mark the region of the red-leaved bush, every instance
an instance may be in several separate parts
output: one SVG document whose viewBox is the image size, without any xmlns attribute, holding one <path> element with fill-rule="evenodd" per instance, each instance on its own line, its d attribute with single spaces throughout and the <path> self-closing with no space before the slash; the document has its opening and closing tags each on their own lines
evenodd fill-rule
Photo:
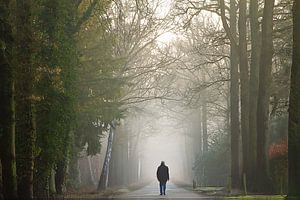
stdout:
<svg viewBox="0 0 300 200">
<path fill-rule="evenodd" d="M 268 149 L 268 153 L 270 169 L 270 177 L 274 185 L 274 188 L 277 192 L 283 194 L 281 193 L 287 192 L 287 185 L 288 177 L 287 179 L 288 164 L 287 160 L 288 150 L 288 143 L 287 139 L 281 139 L 275 143 L 271 144 Z"/>
<path fill-rule="evenodd" d="M 287 156 L 288 150 L 288 144 L 287 139 L 283 139 L 279 141 L 279 142 L 271 144 L 269 147 L 268 153 L 269 159 L 270 160 L 275 159 L 279 157 Z"/>
</svg>

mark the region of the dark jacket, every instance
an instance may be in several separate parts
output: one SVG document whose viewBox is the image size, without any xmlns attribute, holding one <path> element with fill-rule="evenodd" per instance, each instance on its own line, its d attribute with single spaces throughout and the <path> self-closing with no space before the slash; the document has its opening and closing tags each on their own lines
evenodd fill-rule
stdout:
<svg viewBox="0 0 300 200">
<path fill-rule="evenodd" d="M 157 178 L 159 182 L 164 182 L 164 183 L 168 181 L 169 179 L 169 170 L 167 166 L 165 165 L 160 165 L 157 170 Z"/>
</svg>

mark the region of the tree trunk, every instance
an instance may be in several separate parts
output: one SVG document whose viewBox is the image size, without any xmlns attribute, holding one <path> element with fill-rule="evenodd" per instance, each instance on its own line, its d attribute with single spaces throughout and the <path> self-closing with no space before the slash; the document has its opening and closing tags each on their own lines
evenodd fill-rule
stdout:
<svg viewBox="0 0 300 200">
<path fill-rule="evenodd" d="M 75 158 L 73 158 L 70 166 L 71 166 L 69 173 L 70 173 L 70 177 L 69 181 L 71 179 L 70 185 L 68 185 L 68 188 L 77 189 L 79 188 L 82 183 L 80 171 L 79 166 L 79 161 L 77 157 Z"/>
<path fill-rule="evenodd" d="M 202 95 L 202 106 L 201 104 L 202 112 L 202 127 L 203 145 L 203 155 L 207 156 L 208 150 L 208 141 L 207 124 L 207 110 L 206 89 L 204 89 Z M 207 178 L 206 171 L 207 165 L 205 162 L 201 162 L 201 169 L 202 181 L 201 181 L 204 186 L 207 184 L 207 181 L 206 176 Z M 203 79 L 205 83 L 205 76 Z"/>
<path fill-rule="evenodd" d="M 142 166 L 141 159 L 142 158 L 138 157 L 138 168 L 137 173 L 138 171 L 137 178 L 138 183 L 141 179 Z"/>
<path fill-rule="evenodd" d="M 68 164 L 69 166 L 70 150 L 71 147 L 70 147 L 71 133 L 69 130 L 65 130 L 67 131 L 64 131 L 64 140 L 63 140 L 65 145 L 63 148 L 62 154 L 63 154 L 62 158 L 60 160 L 56 161 L 56 165 L 55 182 L 56 192 L 59 194 L 63 194 L 66 189 L 67 172 Z M 67 105 L 66 106 L 67 108 Z"/>
<path fill-rule="evenodd" d="M 290 97 L 289 110 L 288 145 L 288 167 L 289 165 L 288 174 L 288 194 L 287 199 L 295 199 L 300 197 L 300 156 L 299 158 L 300 152 L 300 88 L 300 52 L 300 3 L 298 0 L 294 0 L 293 11 L 293 52 L 291 74 L 291 82 Z"/>
<path fill-rule="evenodd" d="M 200 121 L 195 124 L 198 124 L 198 128 L 197 126 L 198 132 L 197 130 L 198 135 L 197 140 L 196 140 L 198 148 L 197 147 L 200 156 L 204 155 L 203 154 L 203 133 L 202 118 L 203 113 L 201 112 L 201 108 L 198 115 L 198 120 Z"/>
<path fill-rule="evenodd" d="M 237 50 L 231 42 L 230 47 L 230 80 L 231 78 L 230 85 L 230 125 L 231 157 L 231 188 L 236 189 L 240 187 L 239 160 L 239 144 L 240 130 L 239 107 L 239 80 L 238 63 L 238 59 Z M 234 40 L 236 40 L 236 34 L 237 30 L 236 29 L 237 8 L 235 0 L 230 0 L 230 29 L 233 36 Z"/>
<path fill-rule="evenodd" d="M 192 146 L 192 142 L 190 142 L 190 136 L 188 130 L 185 134 L 184 139 L 184 149 L 185 153 L 184 157 L 186 158 L 186 162 L 183 163 L 186 163 L 186 171 L 185 169 L 187 179 L 191 181 L 193 180 L 193 176 L 192 167 L 194 162 L 193 157 L 193 149 L 191 148 Z"/>
<path fill-rule="evenodd" d="M 208 141 L 207 124 L 207 103 L 206 96 L 206 92 L 204 89 L 202 97 L 202 127 L 203 143 L 203 152 L 204 154 L 208 152 Z"/>
<path fill-rule="evenodd" d="M 122 174 L 123 180 L 122 185 L 127 185 L 128 183 L 128 174 L 129 166 L 128 168 L 129 163 L 128 156 L 129 158 L 128 151 L 128 139 L 129 141 L 128 131 L 124 130 L 123 135 L 124 138 L 122 148 L 122 165 L 123 167 L 121 168 L 122 172 L 123 176 Z"/>
<path fill-rule="evenodd" d="M 95 179 L 92 167 L 91 156 L 87 156 L 88 166 L 89 179 L 92 185 L 95 185 Z"/>
<path fill-rule="evenodd" d="M 119 169 L 121 165 L 120 164 L 120 146 L 121 148 L 119 141 L 120 134 L 118 128 L 119 127 L 116 127 L 115 132 L 113 143 L 112 154 L 109 169 L 110 172 L 108 178 L 108 186 L 111 187 L 118 186 L 122 178 L 118 172 Z"/>
<path fill-rule="evenodd" d="M 249 162 L 248 155 L 249 133 L 249 72 L 248 67 L 247 46 L 247 42 L 246 23 L 247 19 L 246 15 L 247 7 L 247 1 L 243 0 L 239 0 L 239 18 L 238 22 L 239 36 L 239 59 L 240 69 L 241 91 L 241 122 L 242 144 L 243 164 L 242 171 L 244 175 L 248 176 L 248 170 Z"/>
<path fill-rule="evenodd" d="M 3 190 L 2 187 L 3 189 L 2 175 L 2 169 L 1 158 L 0 161 L 0 199 L 1 199 L 5 198 L 3 196 Z"/>
<path fill-rule="evenodd" d="M 115 137 L 112 155 L 113 160 L 112 161 L 112 167 L 111 172 L 109 176 L 110 181 L 109 184 L 111 186 L 124 186 L 128 185 L 128 155 L 128 131 L 126 131 L 122 122 L 116 129 L 115 132 Z"/>
<path fill-rule="evenodd" d="M 114 137 L 114 128 L 111 124 L 111 126 L 109 130 L 109 134 L 107 148 L 105 158 L 103 165 L 103 166 L 100 178 L 98 185 L 98 191 L 104 190 L 106 189 L 108 185 L 108 181 L 109 171 L 110 163 L 112 152 L 113 143 Z"/>
<path fill-rule="evenodd" d="M 269 127 L 269 100 L 270 96 L 271 74 L 272 65 L 273 45 L 272 41 L 273 21 L 273 14 L 274 0 L 265 0 L 262 28 L 262 46 L 260 58 L 259 79 L 259 92 L 257 108 L 257 164 L 256 171 L 257 183 L 256 185 L 258 190 L 266 191 L 266 189 L 269 190 L 270 185 L 268 181 L 267 168 L 267 157 L 266 153 L 267 143 L 267 135 Z"/>
<path fill-rule="evenodd" d="M 130 135 L 129 150 L 129 162 L 128 164 L 129 168 L 129 173 L 128 171 L 129 177 L 129 183 L 136 183 L 138 178 L 138 158 L 139 144 L 142 133 L 141 130 L 141 119 L 139 118 L 137 118 L 137 124 L 135 132 L 132 134 L 137 134 L 135 135 Z"/>
<path fill-rule="evenodd" d="M 36 136 L 36 130 L 34 114 L 33 92 L 34 76 L 34 68 L 32 60 L 33 48 L 33 32 L 32 21 L 33 23 L 32 14 L 32 0 L 17 0 L 17 50 L 18 56 L 17 83 L 16 87 L 17 91 L 17 139 L 16 143 L 18 147 L 17 156 L 18 191 L 18 194 L 24 198 L 33 198 L 33 186 L 34 152 L 34 148 Z"/>
<path fill-rule="evenodd" d="M 66 166 L 67 161 L 66 160 L 64 161 L 60 160 L 62 161 L 57 162 L 56 166 L 55 175 L 55 185 L 56 193 L 58 194 L 62 194 L 64 193 L 64 189 L 65 185 L 67 165 Z"/>
<path fill-rule="evenodd" d="M 248 153 L 249 151 L 248 173 L 248 177 L 247 177 L 249 188 L 253 188 L 255 174 L 256 164 L 256 151 L 257 129 L 257 102 L 258 96 L 259 66 L 260 44 L 260 40 L 258 16 L 258 0 L 250 0 L 250 15 L 251 37 L 251 53 L 250 76 L 250 86 L 249 105 L 251 109 L 249 111 L 249 146 Z"/>
<path fill-rule="evenodd" d="M 193 153 L 195 162 L 198 159 L 202 159 L 203 155 L 203 132 L 202 123 L 203 125 L 202 118 L 203 107 L 201 104 L 199 110 L 195 110 L 195 115 L 193 116 L 194 120 L 190 123 L 192 123 L 191 127 L 192 141 Z M 201 166 L 197 166 L 197 170 L 194 170 L 194 179 L 195 179 L 197 183 L 202 183 L 203 177 L 202 171 L 204 163 L 202 162 L 198 162 L 198 165 L 201 164 L 199 165 Z"/>
<path fill-rule="evenodd" d="M 67 190 L 73 190 L 78 189 L 81 184 L 81 180 L 79 167 L 78 152 L 77 148 L 76 148 L 74 143 L 75 143 L 73 138 L 72 146 L 73 146 L 71 150 L 72 154 L 70 158 L 70 162 L 68 172 L 69 170 L 68 179 Z M 72 137 L 74 138 L 74 134 Z"/>
<path fill-rule="evenodd" d="M 129 164 L 130 168 L 129 171 L 130 169 L 130 182 L 129 182 L 130 184 L 135 183 L 138 181 L 138 156 L 136 154 L 132 154 L 129 160 L 130 160 Z"/>
<path fill-rule="evenodd" d="M 129 180 L 129 184 L 136 183 L 137 179 L 138 169 L 138 145 L 140 140 L 141 132 L 140 123 L 137 126 L 137 136 L 132 136 L 131 134 L 131 139 L 129 147 L 129 176 L 130 176 Z M 136 138 L 135 142 L 134 139 L 134 138 Z M 140 119 L 138 120 L 140 121 Z"/>
<path fill-rule="evenodd" d="M 49 190 L 50 196 L 53 195 L 57 193 L 56 191 L 55 176 L 55 171 L 56 170 L 52 169 L 50 174 L 49 183 Z"/>
<path fill-rule="evenodd" d="M 115 128 L 115 135 L 113 143 L 112 159 L 111 161 L 109 179 L 109 186 L 118 186 L 127 185 L 126 182 L 126 178 L 128 175 L 127 171 L 128 157 L 128 136 L 124 131 L 124 126 L 121 124 Z"/>
<path fill-rule="evenodd" d="M 50 188 L 50 180 L 51 172 L 52 168 L 48 166 L 50 166 L 50 165 L 46 160 L 42 160 L 44 156 L 40 157 L 36 160 L 36 165 L 37 167 L 35 168 L 36 172 L 34 175 L 35 177 L 39 177 L 34 179 L 34 195 L 36 198 L 43 199 L 47 199 L 49 198 Z"/>
<path fill-rule="evenodd" d="M 0 17 L 0 72 L 0 97 L 1 101 L 0 108 L 0 156 L 2 165 L 2 169 L 3 193 L 4 198 L 10 199 L 17 198 L 17 190 L 16 171 L 15 148 L 15 117 L 14 82 L 14 70 L 12 64 L 12 47 L 13 41 L 12 32 L 12 28 L 9 23 L 10 9 L 9 0 L 0 0 L 0 8 L 1 12 Z"/>
</svg>

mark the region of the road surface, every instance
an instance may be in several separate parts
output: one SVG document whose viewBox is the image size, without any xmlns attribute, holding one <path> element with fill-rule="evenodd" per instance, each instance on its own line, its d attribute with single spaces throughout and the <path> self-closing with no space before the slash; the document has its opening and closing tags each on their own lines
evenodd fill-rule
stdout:
<svg viewBox="0 0 300 200">
<path fill-rule="evenodd" d="M 138 190 L 123 194 L 118 196 L 115 196 L 112 198 L 117 199 L 220 199 L 220 198 L 204 196 L 205 195 L 198 194 L 192 191 L 187 190 L 183 188 L 181 188 L 172 183 L 168 182 L 167 185 L 166 195 L 159 195 L 159 184 L 155 182 L 152 183 Z"/>
</svg>

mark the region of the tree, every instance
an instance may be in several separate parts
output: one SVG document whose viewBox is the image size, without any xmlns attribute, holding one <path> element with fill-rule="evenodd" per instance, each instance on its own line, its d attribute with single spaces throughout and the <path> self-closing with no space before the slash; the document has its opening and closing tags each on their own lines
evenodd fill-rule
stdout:
<svg viewBox="0 0 300 200">
<path fill-rule="evenodd" d="M 238 59 L 237 50 L 232 41 L 230 44 L 230 123 L 231 157 L 231 187 L 235 189 L 239 188 L 240 184 L 239 163 L 239 139 L 240 135 L 239 102 L 239 84 Z M 230 0 L 230 31 L 235 42 L 236 39 L 236 13 L 237 9 L 236 5 L 235 0 Z"/>
<path fill-rule="evenodd" d="M 93 68 L 96 66 L 90 64 L 97 63 L 97 68 L 101 69 L 100 73 L 87 73 L 87 77 L 91 75 L 93 82 L 87 80 L 91 94 L 89 99 L 98 104 L 101 104 L 101 109 L 97 109 L 97 113 L 93 113 L 96 120 L 104 124 L 109 124 L 114 120 L 122 117 L 124 111 L 133 104 L 143 101 L 150 100 L 156 98 L 155 92 L 155 87 L 157 83 L 147 78 L 156 73 L 156 68 L 162 68 L 162 65 L 152 65 L 152 61 L 155 60 L 152 56 L 151 47 L 155 46 L 155 40 L 159 35 L 158 30 L 162 25 L 164 21 L 156 18 L 155 14 L 157 1 L 153 5 L 140 1 L 122 1 L 118 2 L 113 2 L 110 6 L 110 10 L 96 13 L 101 18 L 99 27 L 91 27 L 87 26 L 91 34 L 98 32 L 99 36 L 98 41 L 91 43 L 85 43 L 91 47 L 96 46 L 97 51 L 101 52 L 103 58 L 99 59 L 98 52 L 95 53 L 95 48 L 87 49 L 83 49 L 87 54 L 85 62 Z M 116 158 L 108 159 L 116 154 L 110 152 L 115 152 L 114 147 L 115 142 L 108 136 L 109 145 L 106 151 L 106 158 L 100 179 L 98 189 L 105 189 L 109 183 L 113 183 L 113 180 L 107 181 L 107 178 L 114 178 L 109 173 L 110 169 L 114 167 L 110 165 L 116 163 Z M 134 156 L 138 153 L 134 152 L 131 163 L 135 168 L 137 165 L 137 160 Z M 119 138 L 117 130 L 113 140 Z M 149 56 L 149 60 L 144 58 Z M 134 177 L 131 181 L 136 181 Z M 101 82 L 101 85 L 96 83 Z M 83 34 L 87 33 L 86 30 Z"/>
<path fill-rule="evenodd" d="M 260 46 L 260 33 L 258 17 L 258 0 L 250 0 L 250 15 L 251 37 L 251 59 L 250 68 L 249 103 L 250 110 L 249 111 L 249 141 L 248 150 L 249 154 L 248 160 L 249 158 L 248 167 L 248 178 L 247 176 L 248 182 L 252 188 L 254 183 L 253 178 L 255 177 L 256 159 L 256 149 L 257 127 L 256 125 L 257 121 L 257 109 L 258 87 L 259 64 Z"/>
<path fill-rule="evenodd" d="M 256 169 L 257 179 L 257 184 L 258 190 L 266 191 L 271 184 L 268 184 L 267 163 L 266 149 L 267 141 L 267 134 L 269 130 L 269 111 L 271 75 L 272 64 L 273 50 L 273 41 L 272 37 L 273 29 L 273 16 L 274 0 L 265 0 L 263 17 L 262 30 L 262 46 L 260 58 L 259 71 L 259 88 L 258 92 L 257 115 L 257 165 Z"/>
<path fill-rule="evenodd" d="M 223 26 L 225 30 L 226 34 L 230 41 L 230 122 L 231 144 L 231 185 L 233 189 L 240 188 L 241 184 L 239 170 L 239 141 L 240 133 L 239 100 L 239 71 L 238 66 L 240 61 L 239 58 L 239 51 L 244 57 L 244 65 L 247 63 L 245 63 L 245 38 L 246 36 L 244 32 L 244 39 L 240 39 L 244 44 L 244 51 L 240 51 L 239 46 L 237 43 L 237 32 L 236 28 L 237 14 L 237 7 L 235 1 L 233 0 L 230 1 L 230 28 L 227 22 L 225 12 L 225 4 L 224 0 L 219 0 L 220 7 L 221 13 L 220 13 Z M 243 24 L 246 20 L 244 15 L 245 15 L 245 3 L 240 2 L 239 8 L 240 6 L 244 11 L 240 14 L 244 19 L 239 21 L 239 29 L 243 34 L 245 28 Z M 244 70 L 248 70 L 244 67 L 243 75 L 246 79 L 242 86 L 247 86 L 247 78 L 244 76 L 249 74 Z M 244 130 L 246 126 L 242 126 L 242 134 L 245 134 Z M 246 92 L 243 97 L 244 101 L 245 99 Z M 245 119 L 240 119 L 243 120 L 245 123 Z M 245 103 L 242 105 L 246 106 Z M 243 116 L 246 117 L 246 115 Z"/>
<path fill-rule="evenodd" d="M 11 199 L 17 198 L 17 190 L 16 171 L 15 148 L 15 102 L 14 93 L 15 95 L 14 86 L 14 69 L 12 61 L 13 44 L 14 42 L 12 32 L 12 27 L 10 23 L 10 0 L 0 0 L 0 8 L 1 12 L 0 17 L 0 97 L 1 101 L 0 108 L 0 154 L 3 184 L 3 194 L 4 198 Z"/>
<path fill-rule="evenodd" d="M 122 119 L 114 131 L 115 132 L 114 136 L 112 152 L 112 156 L 111 154 L 112 159 L 109 171 L 110 171 L 108 179 L 108 187 L 123 186 L 129 184 L 128 179 L 129 179 L 128 174 L 129 171 L 128 166 L 128 160 L 129 154 L 128 149 L 129 149 L 128 145 L 129 141 L 128 131 L 126 131 L 124 125 L 129 125 Z"/>
<path fill-rule="evenodd" d="M 108 143 L 105 158 L 103 165 L 102 171 L 101 174 L 99 181 L 97 190 L 99 191 L 104 190 L 107 188 L 108 184 L 109 172 L 111 159 L 112 153 L 112 149 L 114 138 L 114 133 L 115 125 L 111 124 L 109 128 L 109 132 Z"/>
<path fill-rule="evenodd" d="M 249 149 L 248 150 L 249 142 L 249 109 L 250 111 L 249 104 L 249 72 L 248 67 L 247 44 L 247 28 L 246 24 L 247 20 L 246 14 L 247 10 L 247 2 L 243 0 L 239 0 L 239 17 L 238 21 L 239 43 L 239 64 L 240 70 L 241 98 L 241 123 L 242 145 L 242 150 L 243 148 L 242 154 L 243 154 L 242 158 L 243 162 L 242 171 L 243 175 L 248 176 L 249 158 L 248 159 Z"/>
<path fill-rule="evenodd" d="M 79 32 L 80 39 L 78 44 L 81 55 L 80 59 L 79 78 L 78 83 L 80 83 L 79 107 L 78 120 L 79 125 L 75 132 L 78 137 L 78 141 L 82 147 L 87 144 L 87 155 L 94 155 L 101 152 L 101 143 L 100 139 L 104 134 L 109 133 L 107 151 L 103 151 L 105 158 L 98 186 L 98 190 L 105 189 L 108 185 L 108 179 L 110 175 L 111 159 L 112 155 L 115 132 L 110 124 L 116 119 L 121 118 L 123 110 L 121 108 L 120 95 L 123 95 L 122 88 L 126 82 L 121 72 L 121 67 L 124 63 L 124 59 L 119 57 L 114 53 L 117 35 L 110 29 L 112 25 L 110 20 L 107 19 L 105 15 L 110 4 L 108 3 L 100 3 L 90 20 L 83 24 L 84 29 Z"/>
<path fill-rule="evenodd" d="M 294 0 L 293 3 L 293 54 L 292 60 L 291 79 L 291 84 L 289 108 L 288 136 L 288 164 L 289 168 L 288 173 L 288 194 L 287 199 L 292 199 L 300 197 L 300 189 L 299 191 L 300 183 L 300 173 L 299 175 L 300 167 L 300 160 L 299 156 L 300 148 L 300 114 L 300 94 L 299 90 L 300 86 L 300 78 L 299 80 L 300 72 L 300 19 L 300 1 Z"/>
<path fill-rule="evenodd" d="M 36 196 L 40 198 L 47 198 L 49 195 L 49 182 L 50 174 L 54 168 L 55 174 L 56 192 L 61 194 L 64 190 L 71 145 L 71 132 L 73 132 L 75 127 L 76 111 L 76 96 L 77 90 L 75 86 L 77 68 L 78 66 L 78 56 L 74 30 L 76 26 L 77 9 L 76 5 L 68 1 L 51 1 L 45 0 L 38 3 L 39 7 L 36 26 L 36 35 L 40 36 L 38 39 L 39 50 L 36 56 L 37 62 L 39 66 L 37 74 L 37 83 L 35 89 L 36 94 L 40 100 L 36 103 L 37 117 L 37 155 L 35 159 L 36 163 L 35 171 L 38 178 L 34 182 Z"/>
<path fill-rule="evenodd" d="M 17 18 L 16 27 L 17 34 L 16 38 L 17 46 L 17 66 L 16 73 L 17 115 L 17 135 L 16 139 L 17 149 L 17 164 L 18 186 L 18 195 L 26 198 L 33 198 L 33 180 L 34 156 L 36 133 L 35 117 L 34 98 L 35 66 L 34 68 L 33 57 L 33 17 L 32 15 L 33 11 L 33 2 L 30 0 L 23 1 L 19 0 L 17 2 Z"/>
</svg>

